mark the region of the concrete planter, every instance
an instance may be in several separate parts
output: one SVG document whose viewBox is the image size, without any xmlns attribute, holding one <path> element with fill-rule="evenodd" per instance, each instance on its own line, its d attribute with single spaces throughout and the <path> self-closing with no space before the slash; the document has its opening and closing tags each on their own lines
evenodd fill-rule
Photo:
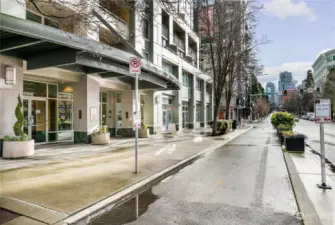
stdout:
<svg viewBox="0 0 335 225">
<path fill-rule="evenodd" d="M 296 135 L 296 136 L 289 137 L 285 137 L 285 147 L 287 151 L 304 152 L 305 150 L 305 141 L 304 143 L 305 137 L 300 135 Z"/>
<path fill-rule="evenodd" d="M 3 144 L 3 158 L 12 159 L 18 158 L 22 158 L 34 155 L 34 139 L 27 141 L 4 141 Z"/>
<path fill-rule="evenodd" d="M 142 138 L 148 138 L 150 133 L 150 130 L 148 129 L 144 129 L 140 128 L 138 131 L 139 137 Z"/>
<path fill-rule="evenodd" d="M 104 133 L 98 134 L 93 135 L 92 133 L 92 144 L 95 145 L 101 145 L 108 144 L 110 140 L 110 133 L 108 132 Z"/>
</svg>

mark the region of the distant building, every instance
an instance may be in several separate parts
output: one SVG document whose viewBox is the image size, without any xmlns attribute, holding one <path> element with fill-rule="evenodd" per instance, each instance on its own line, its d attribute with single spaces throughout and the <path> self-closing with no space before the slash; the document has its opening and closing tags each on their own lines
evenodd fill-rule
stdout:
<svg viewBox="0 0 335 225">
<path fill-rule="evenodd" d="M 320 88 L 322 89 L 324 82 L 325 84 L 327 74 L 328 74 L 330 69 L 335 67 L 335 49 L 331 49 L 321 54 L 320 55 L 313 64 L 312 66 L 314 71 L 314 80 L 315 86 Z"/>
<path fill-rule="evenodd" d="M 285 72 L 280 72 L 279 77 L 278 86 L 278 90 L 279 102 L 280 100 L 279 104 L 282 104 L 283 97 L 284 97 L 282 92 L 285 90 L 292 90 L 296 89 L 296 85 L 294 80 L 293 79 L 292 73 L 287 71 L 283 71 Z"/>
<path fill-rule="evenodd" d="M 269 97 L 270 104 L 271 103 L 275 103 L 275 90 L 276 92 L 275 84 L 271 82 L 268 82 L 266 85 L 266 90 Z"/>
<path fill-rule="evenodd" d="M 297 95 L 297 90 L 295 89 L 287 89 L 289 90 L 285 90 L 286 92 L 286 96 L 283 92 L 282 99 L 282 104 L 284 104 L 287 100 L 292 99 Z"/>
</svg>

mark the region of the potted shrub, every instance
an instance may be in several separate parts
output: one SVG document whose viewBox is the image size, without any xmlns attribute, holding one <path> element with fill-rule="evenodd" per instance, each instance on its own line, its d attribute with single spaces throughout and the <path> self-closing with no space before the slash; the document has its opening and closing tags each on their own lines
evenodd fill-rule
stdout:
<svg viewBox="0 0 335 225">
<path fill-rule="evenodd" d="M 138 131 L 139 137 L 142 138 L 148 138 L 149 136 L 150 130 L 148 129 L 146 124 L 144 124 L 144 104 L 142 104 L 141 107 L 141 127 Z"/>
<path fill-rule="evenodd" d="M 302 134 L 297 134 L 291 131 L 289 132 L 284 132 L 283 134 L 285 138 L 285 148 L 287 151 L 304 152 L 305 150 L 305 140 L 306 136 Z"/>
<path fill-rule="evenodd" d="M 93 131 L 92 136 L 92 144 L 97 145 L 108 144 L 110 140 L 110 134 L 107 129 L 107 126 L 103 126 Z"/>
<path fill-rule="evenodd" d="M 15 115 L 17 119 L 13 127 L 13 129 L 15 136 L 6 136 L 4 137 L 3 146 L 3 158 L 21 158 L 30 156 L 34 155 L 34 140 L 29 138 L 28 135 L 24 134 L 22 128 L 24 124 L 24 117 L 22 111 L 22 103 L 20 95 L 18 97 L 18 103 L 15 110 Z"/>
</svg>

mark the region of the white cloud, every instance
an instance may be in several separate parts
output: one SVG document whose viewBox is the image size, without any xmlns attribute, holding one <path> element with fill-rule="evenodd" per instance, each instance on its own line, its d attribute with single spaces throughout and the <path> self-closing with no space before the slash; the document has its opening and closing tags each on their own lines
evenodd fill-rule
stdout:
<svg viewBox="0 0 335 225">
<path fill-rule="evenodd" d="M 288 62 L 290 63 L 285 63 L 279 66 L 269 67 L 265 67 L 264 70 L 264 74 L 269 74 L 265 76 L 259 76 L 258 79 L 261 84 L 265 87 L 266 83 L 270 81 L 274 83 L 275 83 L 276 87 L 278 85 L 279 77 L 279 73 L 285 71 L 291 72 L 293 76 L 293 79 L 298 81 L 298 85 L 299 84 L 303 81 L 302 80 L 306 78 L 306 73 L 308 69 L 312 69 L 311 65 L 312 65 L 313 62 Z"/>
<path fill-rule="evenodd" d="M 269 1 L 264 3 L 264 5 L 265 11 L 276 16 L 280 19 L 283 20 L 289 17 L 297 16 L 301 16 L 306 17 L 311 21 L 315 21 L 316 20 L 316 16 L 312 8 L 308 7 L 308 5 L 303 1 L 295 2 L 292 0 L 271 0 Z"/>
</svg>

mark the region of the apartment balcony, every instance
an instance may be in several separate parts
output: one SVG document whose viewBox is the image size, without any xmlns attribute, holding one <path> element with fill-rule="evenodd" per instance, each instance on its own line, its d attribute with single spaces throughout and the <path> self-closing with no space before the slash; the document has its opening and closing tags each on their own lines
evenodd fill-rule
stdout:
<svg viewBox="0 0 335 225">
<path fill-rule="evenodd" d="M 202 92 L 200 91 L 195 91 L 195 101 L 202 101 L 201 95 L 202 97 Z"/>
<path fill-rule="evenodd" d="M 173 38 L 174 43 L 177 47 L 183 51 L 185 51 L 185 42 L 181 40 L 178 36 L 174 35 Z"/>
<path fill-rule="evenodd" d="M 184 85 L 182 85 L 181 88 L 181 97 L 185 99 L 190 99 L 192 95 L 191 95 L 190 91 L 191 93 L 191 88 L 188 87 Z"/>
<path fill-rule="evenodd" d="M 186 60 L 190 62 L 188 63 L 190 63 L 195 67 L 197 67 L 197 56 L 196 51 L 189 47 L 188 50 L 188 52 L 186 56 Z"/>
<path fill-rule="evenodd" d="M 104 6 L 100 4 L 98 9 L 96 10 L 99 14 L 115 31 L 116 32 L 124 38 L 124 39 L 129 40 L 129 28 L 127 22 L 112 12 L 110 11 Z"/>
<path fill-rule="evenodd" d="M 210 103 L 211 101 L 212 96 L 208 93 L 206 93 L 205 96 L 205 101 L 206 103 Z"/>
<path fill-rule="evenodd" d="M 166 39 L 168 40 L 169 38 L 169 32 L 168 28 L 162 25 L 162 36 Z"/>
</svg>

